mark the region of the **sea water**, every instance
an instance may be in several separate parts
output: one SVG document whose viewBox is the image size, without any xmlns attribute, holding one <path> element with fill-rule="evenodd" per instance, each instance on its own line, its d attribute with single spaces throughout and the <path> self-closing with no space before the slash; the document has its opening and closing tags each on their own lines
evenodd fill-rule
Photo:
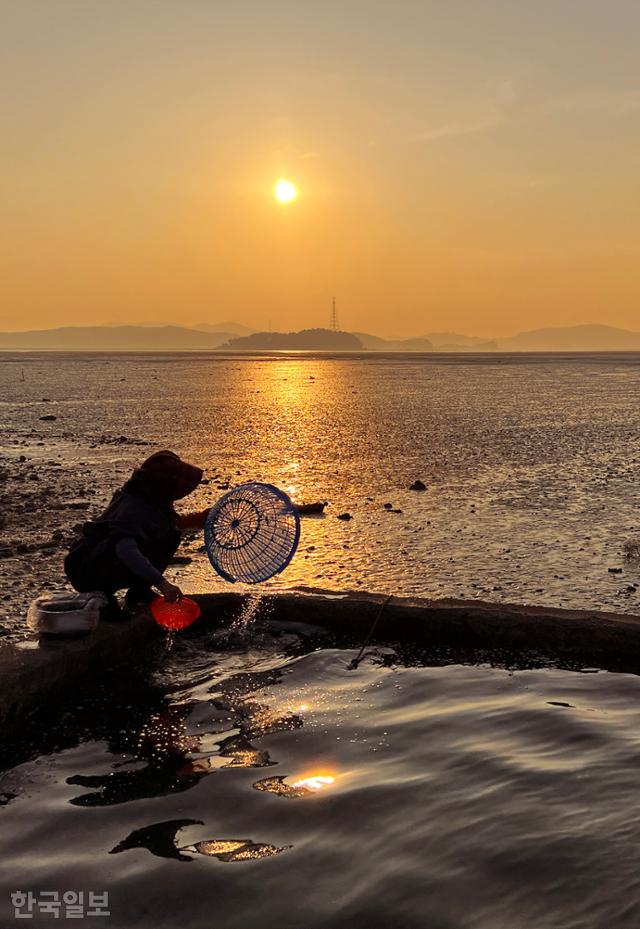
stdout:
<svg viewBox="0 0 640 929">
<path fill-rule="evenodd" d="M 358 588 L 401 595 L 446 596 L 638 612 L 639 563 L 626 556 L 640 540 L 640 355 L 411 356 L 39 355 L 5 355 L 0 366 L 0 455 L 17 468 L 9 473 L 3 536 L 12 544 L 45 545 L 57 530 L 62 538 L 55 546 L 0 559 L 0 582 L 12 591 L 10 604 L 3 601 L 2 628 L 14 628 L 32 596 L 60 580 L 64 543 L 76 524 L 98 513 L 135 465 L 156 448 L 171 447 L 204 467 L 207 482 L 178 509 L 202 508 L 220 497 L 228 487 L 246 480 L 264 480 L 280 486 L 299 502 L 328 501 L 325 517 L 304 518 L 299 550 L 291 566 L 265 588 L 302 584 L 335 589 Z M 192 562 L 174 574 L 187 592 L 229 588 L 212 571 L 197 533 L 184 547 Z M 408 490 L 416 478 L 427 484 L 424 493 Z M 40 422 L 43 412 L 58 417 L 54 422 Z"/>
<path fill-rule="evenodd" d="M 14 924 L 8 895 L 14 890 L 108 890 L 112 929 L 219 925 L 234 929 L 253 923 L 289 929 L 340 929 L 353 926 L 470 929 L 636 929 L 640 916 L 640 805 L 636 788 L 640 746 L 640 679 L 630 675 L 429 663 L 429 657 L 372 643 L 356 670 L 351 666 L 358 649 L 308 648 L 296 636 L 272 637 L 264 628 L 256 645 L 227 653 L 211 647 L 205 632 L 191 638 L 178 637 L 171 655 L 163 654 L 146 686 L 137 677 L 63 710 L 57 724 L 18 752 L 0 781 L 1 925 Z"/>
</svg>

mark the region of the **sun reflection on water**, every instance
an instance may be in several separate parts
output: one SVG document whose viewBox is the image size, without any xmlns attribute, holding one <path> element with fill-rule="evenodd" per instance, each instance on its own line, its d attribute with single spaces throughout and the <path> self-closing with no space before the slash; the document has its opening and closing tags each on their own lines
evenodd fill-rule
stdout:
<svg viewBox="0 0 640 929">
<path fill-rule="evenodd" d="M 335 782 L 335 777 L 328 775 L 311 775 L 311 776 L 297 780 L 292 785 L 292 787 L 298 789 L 305 788 L 312 791 L 316 791 L 321 790 Z"/>
</svg>

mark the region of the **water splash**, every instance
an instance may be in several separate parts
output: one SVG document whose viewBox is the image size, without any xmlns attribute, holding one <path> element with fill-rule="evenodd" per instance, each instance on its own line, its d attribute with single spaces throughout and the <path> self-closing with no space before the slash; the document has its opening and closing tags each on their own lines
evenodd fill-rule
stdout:
<svg viewBox="0 0 640 929">
<path fill-rule="evenodd" d="M 239 612 L 235 617 L 229 627 L 221 632 L 216 630 L 213 636 L 217 647 L 246 648 L 252 643 L 253 637 L 258 619 L 263 619 L 268 608 L 269 599 L 261 592 L 252 592 L 248 593 Z"/>
<path fill-rule="evenodd" d="M 260 613 L 264 598 L 262 592 L 248 594 L 246 599 L 240 612 L 231 625 L 230 631 L 234 633 L 247 634 L 255 623 Z"/>
</svg>

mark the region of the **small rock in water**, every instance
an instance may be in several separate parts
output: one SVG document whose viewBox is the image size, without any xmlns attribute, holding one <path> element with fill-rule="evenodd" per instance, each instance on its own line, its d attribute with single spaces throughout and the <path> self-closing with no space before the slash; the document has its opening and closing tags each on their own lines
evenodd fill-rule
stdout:
<svg viewBox="0 0 640 929">
<path fill-rule="evenodd" d="M 388 510 L 392 510 L 393 508 L 393 504 L 389 502 L 388 502 L 383 505 L 383 506 L 384 509 Z"/>
<path fill-rule="evenodd" d="M 610 567 L 609 569 L 608 567 L 608 572 L 612 574 L 621 574 L 623 569 L 618 567 Z"/>
<path fill-rule="evenodd" d="M 421 480 L 417 479 L 410 485 L 409 489 L 413 491 L 426 491 L 427 487 Z"/>
<path fill-rule="evenodd" d="M 351 514 L 347 512 L 346 513 L 338 514 L 337 519 L 344 521 L 348 521 L 352 519 L 353 518 Z"/>
<path fill-rule="evenodd" d="M 42 421 L 54 421 L 58 418 L 54 415 L 52 414 L 48 414 L 40 417 L 41 422 Z"/>
</svg>

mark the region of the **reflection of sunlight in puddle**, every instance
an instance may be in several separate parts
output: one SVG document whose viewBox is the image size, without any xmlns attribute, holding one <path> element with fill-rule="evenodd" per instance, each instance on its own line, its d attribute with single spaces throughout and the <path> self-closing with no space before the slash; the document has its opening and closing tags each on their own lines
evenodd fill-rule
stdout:
<svg viewBox="0 0 640 929">
<path fill-rule="evenodd" d="M 306 778 L 303 778 L 293 783 L 293 788 L 305 788 L 309 790 L 315 791 L 323 789 L 326 786 L 334 783 L 335 779 L 333 776 L 327 775 L 314 775 Z"/>
<path fill-rule="evenodd" d="M 287 846 L 279 847 L 265 843 L 255 843 L 251 840 L 211 840 L 199 842 L 180 851 L 194 852 L 226 862 L 233 862 L 247 860 L 255 860 L 276 855 L 286 850 Z"/>
<path fill-rule="evenodd" d="M 334 775 L 324 774 L 315 774 L 295 780 L 291 785 L 285 782 L 286 776 L 276 776 L 259 780 L 253 784 L 254 789 L 275 794 L 288 799 L 296 799 L 316 795 L 334 783 L 336 779 Z"/>
</svg>

